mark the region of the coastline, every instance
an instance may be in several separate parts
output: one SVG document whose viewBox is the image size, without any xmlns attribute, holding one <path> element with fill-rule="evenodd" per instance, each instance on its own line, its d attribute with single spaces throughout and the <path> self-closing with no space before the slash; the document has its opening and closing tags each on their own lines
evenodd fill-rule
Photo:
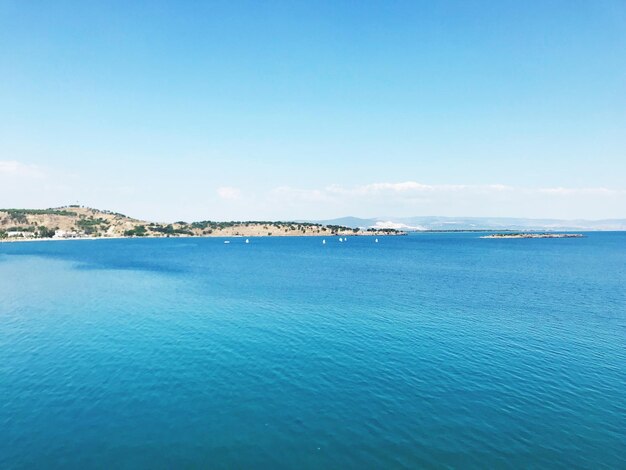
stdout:
<svg viewBox="0 0 626 470">
<path fill-rule="evenodd" d="M 214 238 L 219 239 L 275 238 L 286 238 L 290 237 L 299 238 L 336 238 L 341 237 L 345 238 L 352 237 L 370 237 L 374 236 L 379 237 L 387 237 L 406 236 L 407 232 L 399 232 L 397 233 L 361 233 L 339 234 L 326 235 L 322 234 L 310 234 L 296 235 L 290 234 L 278 235 L 228 235 L 224 234 L 212 235 L 195 235 L 191 236 L 187 235 L 171 236 L 155 236 L 151 235 L 141 236 L 117 236 L 95 237 L 52 238 L 12 238 L 0 239 L 0 243 L 16 243 L 39 242 L 85 241 L 109 240 L 130 239 L 206 239 Z"/>
</svg>

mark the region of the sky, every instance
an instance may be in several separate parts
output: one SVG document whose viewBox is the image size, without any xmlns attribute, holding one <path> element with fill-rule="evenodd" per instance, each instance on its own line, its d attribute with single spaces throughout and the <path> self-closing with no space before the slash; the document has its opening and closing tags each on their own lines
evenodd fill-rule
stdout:
<svg viewBox="0 0 626 470">
<path fill-rule="evenodd" d="M 567 1 L 269 1 L 53 1 L 0 0 L 0 207 L 45 208 L 77 203 L 155 221 L 208 220 L 324 219 L 344 216 L 375 217 L 434 215 L 575 218 L 626 218 L 626 4 L 625 0 Z"/>
</svg>

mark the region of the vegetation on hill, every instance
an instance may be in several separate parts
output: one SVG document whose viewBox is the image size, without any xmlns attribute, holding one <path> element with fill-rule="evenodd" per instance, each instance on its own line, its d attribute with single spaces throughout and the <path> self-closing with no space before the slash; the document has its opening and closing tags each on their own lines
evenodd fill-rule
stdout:
<svg viewBox="0 0 626 470">
<path fill-rule="evenodd" d="M 17 223 L 26 223 L 28 220 L 27 215 L 49 215 L 70 216 L 74 216 L 78 215 L 74 212 L 65 210 L 51 209 L 45 209 L 41 210 L 35 209 L 0 209 L 0 212 L 6 212 L 10 218 Z"/>
<path fill-rule="evenodd" d="M 140 237 L 145 236 L 147 233 L 146 227 L 143 225 L 139 225 L 133 229 L 124 231 L 124 236 L 131 237 L 135 237 L 133 236 Z"/>
<path fill-rule="evenodd" d="M 0 209 L 0 238 L 84 238 L 107 237 L 173 237 L 196 236 L 222 236 L 226 237 L 241 236 L 331 236 L 400 234 L 401 232 L 391 229 L 380 230 L 376 229 L 363 230 L 336 225 L 325 226 L 317 223 L 278 221 L 210 221 L 162 223 L 147 222 L 131 218 L 119 213 L 74 205 L 65 207 L 45 209 Z"/>
</svg>

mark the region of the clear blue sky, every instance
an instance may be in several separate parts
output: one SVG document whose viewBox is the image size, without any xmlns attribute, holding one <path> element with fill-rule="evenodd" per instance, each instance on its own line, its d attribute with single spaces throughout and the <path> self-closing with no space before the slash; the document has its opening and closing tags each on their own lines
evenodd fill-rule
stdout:
<svg viewBox="0 0 626 470">
<path fill-rule="evenodd" d="M 77 202 L 153 219 L 321 218 L 338 216 L 433 215 L 626 218 L 626 1 L 408 1 L 162 2 L 0 1 L 0 206 L 51 206 Z"/>
</svg>

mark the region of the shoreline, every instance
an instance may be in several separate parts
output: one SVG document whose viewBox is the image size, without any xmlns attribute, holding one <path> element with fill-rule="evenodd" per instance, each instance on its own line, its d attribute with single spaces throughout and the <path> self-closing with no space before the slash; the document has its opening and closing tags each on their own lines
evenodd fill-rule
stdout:
<svg viewBox="0 0 626 470">
<path fill-rule="evenodd" d="M 187 235 L 166 237 L 168 236 L 118 236 L 96 237 L 53 238 L 20 238 L 0 239 L 0 243 L 52 242 L 71 241 L 87 241 L 108 240 L 131 239 L 141 240 L 142 239 L 175 239 L 179 240 L 198 239 L 208 239 L 212 238 L 219 239 L 242 239 L 265 238 L 337 238 L 360 237 L 394 237 L 408 235 L 403 232 L 401 233 L 387 233 L 383 234 L 377 233 L 339 234 L 333 235 L 311 234 L 299 235 L 252 235 L 248 236 L 242 235 L 203 235 L 191 236 Z"/>
</svg>

